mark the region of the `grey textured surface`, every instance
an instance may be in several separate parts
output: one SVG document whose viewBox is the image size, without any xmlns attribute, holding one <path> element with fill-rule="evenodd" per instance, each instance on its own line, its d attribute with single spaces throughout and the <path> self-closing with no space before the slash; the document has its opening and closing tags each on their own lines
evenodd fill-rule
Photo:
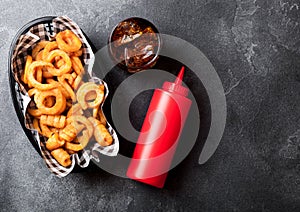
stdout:
<svg viewBox="0 0 300 212">
<path fill-rule="evenodd" d="M 0 164 L 0 211 L 74 211 L 93 211 L 97 210 L 124 211 L 155 211 L 159 210 L 170 211 L 300 211 L 300 121 L 299 117 L 300 93 L 300 5 L 298 0 L 247 0 L 163 1 L 155 0 L 149 1 L 133 0 L 111 1 L 59 1 L 0 0 L 1 15 L 0 24 L 0 118 L 1 135 L 0 149 L 1 153 Z M 65 14 L 78 23 L 98 48 L 104 45 L 113 26 L 125 18 L 132 16 L 144 17 L 155 23 L 161 32 L 178 36 L 192 43 L 204 52 L 211 61 L 220 76 L 225 88 L 228 107 L 228 118 L 224 136 L 216 153 L 207 164 L 201 166 L 197 164 L 199 153 L 195 148 L 191 153 L 176 169 L 171 172 L 165 189 L 159 190 L 125 179 L 116 177 L 102 171 L 70 174 L 67 178 L 59 179 L 49 173 L 40 157 L 29 144 L 15 114 L 9 92 L 7 69 L 8 50 L 13 37 L 19 28 L 27 22 L 40 16 Z"/>
</svg>

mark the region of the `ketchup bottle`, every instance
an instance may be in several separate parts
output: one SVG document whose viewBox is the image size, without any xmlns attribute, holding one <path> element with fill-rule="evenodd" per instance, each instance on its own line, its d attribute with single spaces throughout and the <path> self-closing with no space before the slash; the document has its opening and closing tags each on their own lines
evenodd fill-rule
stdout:
<svg viewBox="0 0 300 212">
<path fill-rule="evenodd" d="M 188 92 L 188 88 L 182 86 L 182 80 L 184 73 L 184 68 L 183 66 L 174 83 L 170 82 L 164 82 L 162 89 L 155 89 L 154 93 L 149 106 L 134 152 L 133 156 L 127 171 L 127 176 L 132 179 L 160 188 L 163 187 L 174 155 L 179 138 L 191 105 L 191 100 L 187 98 Z"/>
</svg>

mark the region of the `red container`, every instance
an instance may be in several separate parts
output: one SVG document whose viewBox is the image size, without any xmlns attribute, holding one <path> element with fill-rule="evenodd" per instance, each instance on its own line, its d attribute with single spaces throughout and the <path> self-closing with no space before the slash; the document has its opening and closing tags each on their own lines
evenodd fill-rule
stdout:
<svg viewBox="0 0 300 212">
<path fill-rule="evenodd" d="M 174 155 L 179 138 L 191 105 L 191 100 L 187 98 L 188 93 L 188 89 L 182 85 L 182 80 L 184 72 L 184 68 L 183 66 L 174 83 L 169 82 L 165 82 L 162 89 L 156 89 L 154 93 L 145 118 L 134 152 L 133 157 L 127 171 L 127 176 L 132 179 L 160 188 L 163 188 Z"/>
</svg>

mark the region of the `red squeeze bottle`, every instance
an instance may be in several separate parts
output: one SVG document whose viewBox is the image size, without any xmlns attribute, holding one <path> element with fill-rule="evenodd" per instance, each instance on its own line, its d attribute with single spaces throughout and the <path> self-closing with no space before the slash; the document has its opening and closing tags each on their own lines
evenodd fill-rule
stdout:
<svg viewBox="0 0 300 212">
<path fill-rule="evenodd" d="M 160 188 L 163 188 L 174 155 L 179 138 L 191 105 L 191 100 L 187 98 L 188 92 L 188 88 L 182 86 L 182 81 L 184 73 L 184 68 L 183 66 L 174 83 L 170 82 L 164 82 L 162 89 L 155 89 L 154 93 L 149 106 L 134 152 L 133 156 L 127 171 L 127 176 L 132 179 Z"/>
</svg>

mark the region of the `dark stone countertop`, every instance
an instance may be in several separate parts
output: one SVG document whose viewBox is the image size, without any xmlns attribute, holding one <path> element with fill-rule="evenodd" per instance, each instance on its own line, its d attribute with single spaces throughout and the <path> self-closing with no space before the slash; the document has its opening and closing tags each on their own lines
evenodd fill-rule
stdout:
<svg viewBox="0 0 300 212">
<path fill-rule="evenodd" d="M 0 181 L 0 211 L 93 211 L 98 210 L 119 211 L 300 211 L 300 107 L 300 5 L 298 0 L 250 0 L 160 1 L 156 0 L 148 1 L 134 0 L 112 1 L 65 1 L 1 0 L 0 5 L 1 12 L 0 27 L 0 114 L 1 140 L 0 145 L 1 157 Z M 100 170 L 71 174 L 67 177 L 60 179 L 49 173 L 43 161 L 30 145 L 17 119 L 9 92 L 7 69 L 8 51 L 12 40 L 18 29 L 30 20 L 47 15 L 67 15 L 79 24 L 98 49 L 105 45 L 109 34 L 114 25 L 125 18 L 135 16 L 147 18 L 155 24 L 161 32 L 177 36 L 188 41 L 200 49 L 209 59 L 217 71 L 224 85 L 228 107 L 227 125 L 221 143 L 213 157 L 205 165 L 198 165 L 199 151 L 194 148 L 186 159 L 170 173 L 165 189 L 159 190 L 130 180 L 117 177 Z"/>
</svg>

